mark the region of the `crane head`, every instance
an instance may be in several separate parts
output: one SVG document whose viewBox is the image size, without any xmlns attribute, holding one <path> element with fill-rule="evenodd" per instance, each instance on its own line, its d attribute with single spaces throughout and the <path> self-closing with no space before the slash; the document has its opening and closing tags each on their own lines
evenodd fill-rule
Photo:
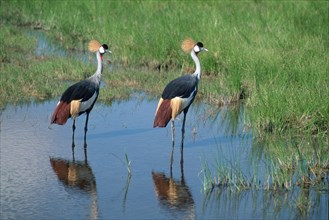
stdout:
<svg viewBox="0 0 329 220">
<path fill-rule="evenodd" d="M 204 47 L 202 42 L 195 43 L 195 41 L 190 38 L 186 38 L 188 39 L 185 39 L 182 43 L 181 47 L 182 49 L 185 53 L 190 53 L 193 49 L 196 54 L 200 52 L 201 51 L 209 51 L 205 48 Z"/>
<path fill-rule="evenodd" d="M 99 53 L 103 54 L 107 52 L 111 53 L 111 51 L 109 49 L 108 45 L 106 44 L 101 45 L 98 41 L 94 40 L 91 40 L 88 45 L 88 49 L 89 51 L 94 53 L 97 52 L 101 52 Z"/>
<path fill-rule="evenodd" d="M 202 42 L 198 42 L 194 47 L 193 49 L 195 53 L 198 53 L 202 51 L 209 51 L 205 48 L 204 47 Z"/>
<path fill-rule="evenodd" d="M 102 54 L 107 53 L 105 52 L 112 53 L 112 51 L 110 51 L 108 45 L 106 44 L 105 44 L 101 45 L 101 47 L 99 48 L 99 52 Z"/>
</svg>

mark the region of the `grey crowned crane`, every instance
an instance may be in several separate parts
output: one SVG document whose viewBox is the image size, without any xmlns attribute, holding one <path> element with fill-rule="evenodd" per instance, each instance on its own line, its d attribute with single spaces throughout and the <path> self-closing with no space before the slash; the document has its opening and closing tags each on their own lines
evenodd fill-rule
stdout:
<svg viewBox="0 0 329 220">
<path fill-rule="evenodd" d="M 91 40 L 88 45 L 88 48 L 90 52 L 96 53 L 97 63 L 97 69 L 95 73 L 90 77 L 86 79 L 72 85 L 64 92 L 59 101 L 55 109 L 51 118 L 51 124 L 55 124 L 64 125 L 70 117 L 73 119 L 73 123 L 72 130 L 73 128 L 72 141 L 72 148 L 74 148 L 75 119 L 81 114 L 86 113 L 86 118 L 84 132 L 84 146 L 86 149 L 86 136 L 88 124 L 89 115 L 97 99 L 99 94 L 99 90 L 101 79 L 102 71 L 103 55 L 107 52 L 111 53 L 111 52 L 106 44 L 101 45 L 97 40 Z"/>
<path fill-rule="evenodd" d="M 182 137 L 181 154 L 183 151 L 183 142 L 185 129 L 185 125 L 186 115 L 192 102 L 193 102 L 198 90 L 198 83 L 201 77 L 201 65 L 198 56 L 199 52 L 204 51 L 208 51 L 201 42 L 195 43 L 192 39 L 188 38 L 189 39 L 184 40 L 181 46 L 183 51 L 190 54 L 195 63 L 196 67 L 194 74 L 188 74 L 177 78 L 173 80 L 165 87 L 161 97 L 158 104 L 155 115 L 154 123 L 153 127 L 166 127 L 169 121 L 171 120 L 172 134 L 172 146 L 174 149 L 174 121 L 177 116 L 182 112 L 184 113 L 182 128 Z M 171 163 L 172 161 L 172 154 L 171 156 Z M 173 155 L 173 148 L 172 153 Z"/>
</svg>

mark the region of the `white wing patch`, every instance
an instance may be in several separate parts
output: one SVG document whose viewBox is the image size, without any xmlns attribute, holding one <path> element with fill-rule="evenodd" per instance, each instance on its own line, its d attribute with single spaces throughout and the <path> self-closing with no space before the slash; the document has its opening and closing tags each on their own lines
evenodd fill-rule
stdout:
<svg viewBox="0 0 329 220">
<path fill-rule="evenodd" d="M 191 93 L 189 97 L 185 98 L 180 97 L 182 100 L 182 110 L 186 108 L 191 102 L 193 98 L 196 91 L 196 88 L 195 88 L 192 93 Z"/>
<path fill-rule="evenodd" d="M 92 104 L 93 104 L 96 99 L 97 95 L 96 91 L 91 98 L 84 102 L 81 102 L 80 111 L 81 112 L 83 112 L 90 108 Z"/>
</svg>

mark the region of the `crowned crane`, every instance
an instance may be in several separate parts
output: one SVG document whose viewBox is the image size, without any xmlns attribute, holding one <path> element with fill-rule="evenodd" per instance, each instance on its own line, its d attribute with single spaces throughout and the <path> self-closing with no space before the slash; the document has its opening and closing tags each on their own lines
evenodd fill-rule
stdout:
<svg viewBox="0 0 329 220">
<path fill-rule="evenodd" d="M 99 94 L 99 90 L 101 79 L 102 71 L 103 55 L 107 52 L 111 53 L 111 52 L 106 44 L 101 45 L 97 40 L 91 40 L 88 45 L 88 48 L 90 52 L 96 53 L 97 63 L 97 69 L 95 73 L 90 77 L 86 79 L 72 85 L 64 92 L 59 101 L 55 109 L 51 118 L 51 124 L 55 124 L 64 125 L 70 116 L 73 120 L 73 124 L 72 128 L 73 132 L 72 137 L 72 150 L 74 147 L 75 119 L 80 115 L 86 112 L 86 118 L 84 132 L 84 146 L 86 149 L 86 136 L 88 124 L 89 115 L 97 99 Z"/>
<path fill-rule="evenodd" d="M 198 56 L 199 52 L 204 51 L 208 51 L 201 42 L 195 43 L 192 39 L 188 38 L 189 39 L 184 40 L 181 46 L 182 50 L 186 53 L 190 53 L 191 56 L 196 66 L 195 72 L 191 74 L 184 75 L 173 80 L 164 88 L 163 92 L 158 104 L 155 115 L 154 123 L 153 127 L 166 127 L 169 121 L 171 120 L 172 136 L 172 145 L 174 149 L 174 121 L 177 116 L 183 111 L 184 115 L 182 127 L 182 148 L 185 129 L 185 125 L 186 115 L 192 102 L 193 102 L 198 90 L 198 83 L 201 77 L 201 65 Z M 172 156 L 171 159 L 172 162 Z"/>
</svg>

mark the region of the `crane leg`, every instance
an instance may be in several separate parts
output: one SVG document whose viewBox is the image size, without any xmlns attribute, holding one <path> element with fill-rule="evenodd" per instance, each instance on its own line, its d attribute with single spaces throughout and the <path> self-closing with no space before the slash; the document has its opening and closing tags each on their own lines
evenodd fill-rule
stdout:
<svg viewBox="0 0 329 220">
<path fill-rule="evenodd" d="M 88 111 L 86 114 L 86 119 L 84 131 L 84 148 L 88 147 L 87 146 L 86 139 L 86 135 L 88 128 L 89 113 Z"/>
<path fill-rule="evenodd" d="M 74 141 L 75 127 L 76 129 L 75 123 L 75 119 L 73 119 L 72 132 L 73 130 L 72 134 L 73 132 L 72 137 L 72 152 L 74 149 L 75 145 Z"/>
<path fill-rule="evenodd" d="M 172 143 L 174 143 L 174 130 L 175 132 L 174 120 L 170 121 L 173 123 L 171 123 L 172 135 Z"/>
<path fill-rule="evenodd" d="M 87 164 L 88 159 L 87 158 L 87 148 L 85 146 L 84 151 L 85 161 Z"/>
<path fill-rule="evenodd" d="M 185 131 L 185 124 L 187 111 L 184 111 L 184 114 L 182 128 L 182 132 L 181 147 L 181 159 L 180 164 L 181 162 L 181 168 L 183 165 L 183 149 L 184 145 Z"/>
<path fill-rule="evenodd" d="M 170 170 L 172 171 L 173 158 L 174 148 L 174 131 L 175 129 L 174 124 L 174 120 L 170 121 L 173 123 L 171 123 L 172 133 L 172 149 L 170 159 Z"/>
<path fill-rule="evenodd" d="M 184 136 L 185 132 L 185 126 L 186 116 L 187 112 L 184 111 L 184 114 L 182 127 L 181 132 L 182 130 L 182 138 Z"/>
</svg>

